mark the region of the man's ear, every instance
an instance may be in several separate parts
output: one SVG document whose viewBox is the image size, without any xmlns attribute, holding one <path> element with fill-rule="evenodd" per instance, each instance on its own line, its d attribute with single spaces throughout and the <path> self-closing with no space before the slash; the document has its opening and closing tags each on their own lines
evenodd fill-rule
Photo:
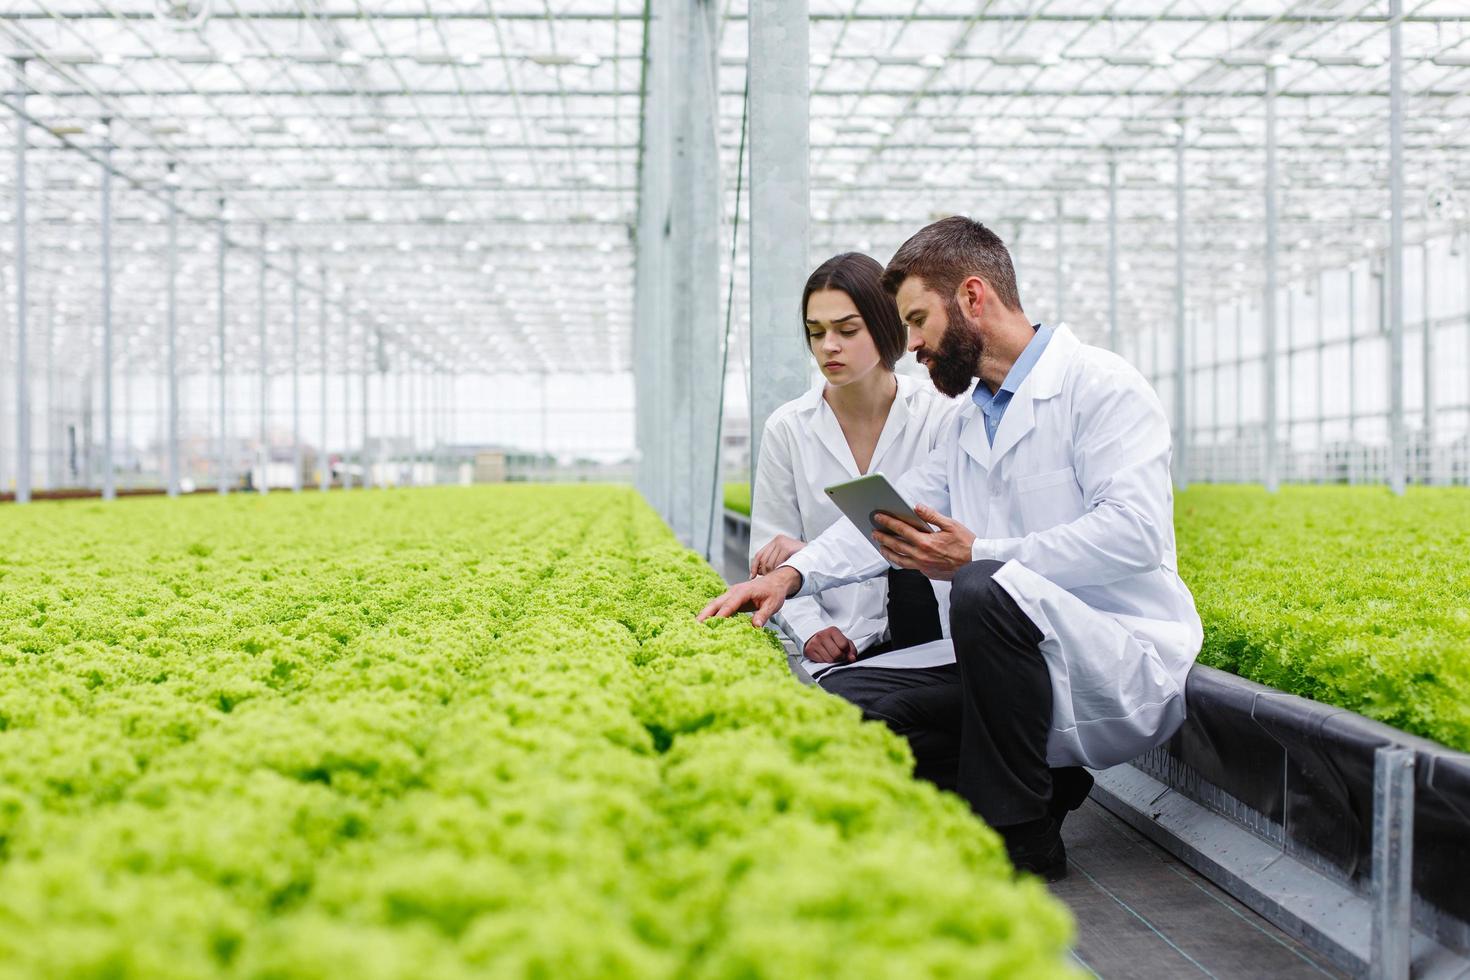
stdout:
<svg viewBox="0 0 1470 980">
<path fill-rule="evenodd" d="M 989 290 L 988 284 L 982 279 L 976 276 L 971 276 L 964 280 L 960 287 L 962 308 L 969 314 L 972 319 L 979 320 L 986 294 Z"/>
</svg>

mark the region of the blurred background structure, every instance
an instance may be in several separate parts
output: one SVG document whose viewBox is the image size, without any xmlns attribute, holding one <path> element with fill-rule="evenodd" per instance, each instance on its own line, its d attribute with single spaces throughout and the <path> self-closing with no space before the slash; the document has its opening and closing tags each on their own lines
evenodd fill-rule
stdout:
<svg viewBox="0 0 1470 980">
<path fill-rule="evenodd" d="M 1176 481 L 1470 483 L 1470 9 L 1452 0 L 1161 2 L 894 0 L 606 0 L 407 3 L 393 0 L 11 0 L 0 17 L 5 59 L 0 114 L 0 284 L 0 490 L 21 500 L 46 492 L 330 487 L 508 479 L 634 479 L 689 544 L 713 549 L 721 481 L 744 479 L 766 414 L 813 381 L 795 309 L 807 270 L 834 252 L 857 249 L 885 261 L 907 236 L 934 218 L 964 212 L 995 228 L 1014 250 L 1026 310 L 1121 352 L 1153 381 L 1176 426 Z"/>
</svg>

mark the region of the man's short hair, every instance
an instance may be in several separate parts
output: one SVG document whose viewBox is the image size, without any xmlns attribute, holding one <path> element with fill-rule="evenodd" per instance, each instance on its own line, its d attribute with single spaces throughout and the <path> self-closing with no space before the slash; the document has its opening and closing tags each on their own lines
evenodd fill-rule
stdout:
<svg viewBox="0 0 1470 980">
<path fill-rule="evenodd" d="M 999 236 L 979 222 L 964 216 L 952 216 L 930 224 L 911 237 L 901 246 L 887 265 L 883 278 L 884 288 L 895 295 L 905 279 L 912 276 L 921 279 L 928 288 L 949 300 L 966 279 L 973 276 L 985 280 L 1006 309 L 1017 311 L 1021 309 L 1014 270 L 1009 253 Z"/>
</svg>

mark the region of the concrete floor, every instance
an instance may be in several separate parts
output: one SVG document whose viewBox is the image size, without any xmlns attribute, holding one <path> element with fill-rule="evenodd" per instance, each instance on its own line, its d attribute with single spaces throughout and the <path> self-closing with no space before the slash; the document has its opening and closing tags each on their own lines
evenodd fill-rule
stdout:
<svg viewBox="0 0 1470 980">
<path fill-rule="evenodd" d="M 1344 976 L 1319 955 L 1288 936 L 1110 814 L 1091 800 L 1067 819 L 1062 832 L 1068 849 L 1069 876 L 1050 889 L 1071 908 L 1077 922 L 1076 961 L 1097 977 L 1136 980 L 1171 980 L 1190 977 L 1249 980 L 1257 978 L 1315 978 Z"/>
</svg>

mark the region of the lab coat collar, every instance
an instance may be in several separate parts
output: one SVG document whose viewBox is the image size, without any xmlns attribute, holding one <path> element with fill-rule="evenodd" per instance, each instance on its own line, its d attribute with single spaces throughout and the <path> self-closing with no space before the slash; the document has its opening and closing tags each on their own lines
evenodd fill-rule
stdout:
<svg viewBox="0 0 1470 980">
<path fill-rule="evenodd" d="M 823 397 L 826 386 L 825 379 L 820 379 L 798 399 L 797 408 L 804 416 L 804 422 L 833 457 L 854 480 L 860 476 L 854 457 L 834 413 Z M 897 378 L 897 393 L 869 464 L 868 473 L 876 473 L 886 451 L 896 442 L 910 415 L 909 404 L 919 387 L 919 382 L 914 378 L 899 374 Z"/>
<path fill-rule="evenodd" d="M 1060 393 L 1068 370 L 1081 344 L 1066 326 L 1059 326 L 1055 331 L 1045 350 L 1012 398 L 997 430 L 990 458 L 992 464 L 998 461 L 1035 427 L 1034 402 L 1051 398 Z"/>
</svg>

